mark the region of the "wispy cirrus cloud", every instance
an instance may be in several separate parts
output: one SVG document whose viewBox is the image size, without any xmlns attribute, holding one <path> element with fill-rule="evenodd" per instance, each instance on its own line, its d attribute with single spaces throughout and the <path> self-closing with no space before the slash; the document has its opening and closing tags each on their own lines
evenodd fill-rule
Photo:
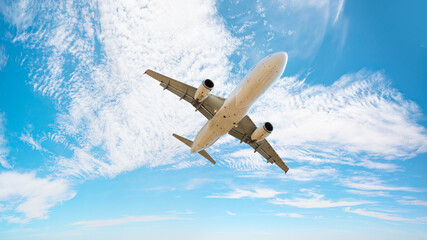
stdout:
<svg viewBox="0 0 427 240">
<path fill-rule="evenodd" d="M 8 147 L 7 146 L 7 142 L 5 138 L 5 128 L 4 126 L 5 118 L 3 113 L 0 113 L 0 165 L 4 168 L 13 168 L 7 160 L 7 156 L 8 156 L 10 151 Z"/>
<path fill-rule="evenodd" d="M 272 203 L 278 205 L 285 205 L 292 206 L 300 208 L 329 208 L 333 207 L 352 206 L 360 205 L 370 203 L 372 202 L 367 201 L 339 201 L 327 200 L 323 199 L 325 195 L 318 194 L 310 190 L 303 189 L 302 192 L 305 192 L 310 198 L 300 198 L 286 199 L 276 198 L 269 201 Z"/>
<path fill-rule="evenodd" d="M 407 196 L 407 198 L 399 200 L 397 200 L 398 203 L 406 205 L 419 206 L 427 206 L 427 201 L 425 201 L 417 199 L 409 198 Z"/>
<path fill-rule="evenodd" d="M 422 217 L 414 218 L 407 218 L 394 215 L 386 213 L 372 211 L 368 211 L 364 209 L 352 209 L 348 207 L 344 209 L 344 211 L 370 217 L 386 220 L 393 221 L 415 222 L 422 223 L 427 223 L 426 219 Z"/>
<path fill-rule="evenodd" d="M 30 131 L 26 131 L 24 134 L 23 132 L 19 138 L 22 141 L 30 145 L 33 150 L 43 151 L 47 151 L 41 146 L 41 142 L 44 140 L 36 139 L 34 138 Z"/>
<path fill-rule="evenodd" d="M 392 163 L 376 162 L 369 160 L 362 160 L 356 165 L 361 166 L 370 169 L 374 169 L 387 171 L 392 172 L 396 171 L 400 169 L 398 165 Z"/>
<path fill-rule="evenodd" d="M 304 218 L 305 216 L 298 213 L 279 213 L 275 214 L 275 216 L 284 217 L 299 218 Z"/>
<path fill-rule="evenodd" d="M 6 65 L 9 57 L 6 52 L 4 46 L 0 45 L 0 72 Z"/>
<path fill-rule="evenodd" d="M 99 220 L 80 221 L 72 223 L 71 225 L 77 226 L 92 227 L 106 227 L 113 226 L 130 223 L 147 222 L 161 221 L 172 220 L 182 220 L 187 218 L 181 218 L 175 215 L 144 215 L 142 216 L 131 216 L 120 218 L 113 219 Z"/>
<path fill-rule="evenodd" d="M 234 216 L 238 214 L 231 212 L 227 210 L 226 209 L 226 213 L 231 216 Z"/>
<path fill-rule="evenodd" d="M 344 8 L 345 2 L 345 0 L 339 0 L 336 7 L 337 9 L 333 22 L 333 25 L 335 25 L 339 19 L 342 14 Z"/>
<path fill-rule="evenodd" d="M 72 191 L 70 185 L 66 180 L 47 177 L 43 178 L 37 177 L 34 172 L 28 173 L 21 173 L 14 171 L 6 171 L 0 173 L 0 200 L 3 204 L 2 210 L 7 215 L 6 219 L 10 222 L 26 223 L 32 219 L 46 219 L 48 216 L 48 210 L 59 203 L 70 199 L 74 197 L 76 193 Z"/>
<path fill-rule="evenodd" d="M 282 194 L 285 192 L 279 192 L 272 189 L 266 188 L 254 188 L 253 190 L 251 189 L 235 189 L 231 192 L 226 193 L 224 194 L 207 196 L 207 198 L 226 198 L 230 199 L 251 198 L 272 198 L 280 194 Z"/>
<path fill-rule="evenodd" d="M 381 191 L 375 191 L 357 190 L 346 190 L 346 192 L 354 194 L 367 196 L 372 197 L 390 197 L 391 195 L 389 193 Z"/>
<path fill-rule="evenodd" d="M 275 166 L 276 165 L 266 164 L 265 161 L 261 163 L 265 166 L 262 170 L 254 169 L 251 171 L 245 172 L 238 177 L 259 178 L 274 178 L 281 179 L 285 180 L 290 179 L 297 181 L 316 181 L 328 179 L 336 177 L 338 173 L 337 169 L 330 167 L 307 166 L 299 167 L 292 168 L 292 171 L 287 173 L 286 175 Z M 261 158 L 260 155 L 256 157 Z"/>
<path fill-rule="evenodd" d="M 423 189 L 419 189 L 411 187 L 392 186 L 384 184 L 384 182 L 378 178 L 373 176 L 354 176 L 349 178 L 341 180 L 341 184 L 344 186 L 351 188 L 362 190 L 375 191 L 403 191 L 416 192 L 420 192 L 424 191 Z"/>
</svg>

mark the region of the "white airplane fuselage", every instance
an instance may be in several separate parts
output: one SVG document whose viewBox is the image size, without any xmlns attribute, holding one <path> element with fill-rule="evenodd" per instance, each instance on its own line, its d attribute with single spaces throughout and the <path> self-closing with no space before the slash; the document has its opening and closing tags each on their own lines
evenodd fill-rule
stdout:
<svg viewBox="0 0 427 240">
<path fill-rule="evenodd" d="M 221 108 L 216 113 L 201 129 L 198 133 L 191 148 L 191 153 L 195 153 L 203 150 L 209 147 L 217 141 L 222 136 L 228 133 L 247 113 L 250 107 L 261 94 L 278 78 L 282 75 L 287 63 L 287 54 L 284 52 L 280 52 L 268 56 L 255 65 L 225 101 Z"/>
</svg>

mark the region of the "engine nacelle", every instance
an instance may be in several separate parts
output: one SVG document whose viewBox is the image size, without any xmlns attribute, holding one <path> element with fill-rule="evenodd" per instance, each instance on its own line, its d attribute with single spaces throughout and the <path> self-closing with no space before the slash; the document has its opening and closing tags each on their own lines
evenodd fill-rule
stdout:
<svg viewBox="0 0 427 240">
<path fill-rule="evenodd" d="M 203 102 L 207 97 L 211 90 L 213 89 L 214 85 L 213 81 L 209 79 L 205 79 L 197 90 L 195 94 L 195 99 L 199 102 Z"/>
<path fill-rule="evenodd" d="M 267 122 L 266 122 L 261 125 L 252 133 L 251 138 L 254 141 L 258 142 L 265 139 L 266 137 L 270 135 L 270 134 L 273 130 L 273 126 L 271 123 Z"/>
</svg>

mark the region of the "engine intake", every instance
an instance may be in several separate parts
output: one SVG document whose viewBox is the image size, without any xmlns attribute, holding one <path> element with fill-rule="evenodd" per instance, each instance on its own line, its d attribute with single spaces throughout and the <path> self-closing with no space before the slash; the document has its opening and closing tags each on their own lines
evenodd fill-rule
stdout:
<svg viewBox="0 0 427 240">
<path fill-rule="evenodd" d="M 195 94 L 195 97 L 196 101 L 201 102 L 203 102 L 208 96 L 208 95 L 212 89 L 213 89 L 214 85 L 213 81 L 209 79 L 203 80 L 200 86 L 197 90 Z"/>
<path fill-rule="evenodd" d="M 251 138 L 254 141 L 258 142 L 263 140 L 270 135 L 273 130 L 273 126 L 270 122 L 266 122 L 262 124 L 252 133 Z"/>
</svg>

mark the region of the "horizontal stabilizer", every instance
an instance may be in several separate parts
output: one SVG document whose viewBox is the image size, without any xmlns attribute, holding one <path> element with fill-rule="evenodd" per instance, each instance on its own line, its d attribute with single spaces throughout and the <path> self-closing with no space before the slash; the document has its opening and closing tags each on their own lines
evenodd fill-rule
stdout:
<svg viewBox="0 0 427 240">
<path fill-rule="evenodd" d="M 190 140 L 180 136 L 176 134 L 173 134 L 173 136 L 185 144 L 189 147 L 191 148 L 193 143 L 194 142 Z M 199 152 L 198 153 L 211 162 L 211 163 L 216 164 L 215 160 L 204 150 L 203 150 Z"/>
</svg>

